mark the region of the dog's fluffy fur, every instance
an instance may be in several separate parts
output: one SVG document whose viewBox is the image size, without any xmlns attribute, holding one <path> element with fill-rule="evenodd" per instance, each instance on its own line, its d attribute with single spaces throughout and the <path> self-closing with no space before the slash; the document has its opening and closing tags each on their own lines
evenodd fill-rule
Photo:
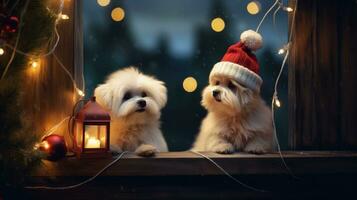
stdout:
<svg viewBox="0 0 357 200">
<path fill-rule="evenodd" d="M 138 155 L 145 156 L 151 156 L 158 152 L 168 151 L 167 145 L 160 130 L 160 110 L 165 106 L 167 99 L 167 90 L 164 83 L 141 73 L 136 68 L 131 67 L 112 73 L 104 84 L 99 85 L 95 90 L 95 95 L 99 104 L 111 111 L 111 128 L 110 136 L 111 150 L 116 152 L 127 151 L 135 151 Z"/>
<path fill-rule="evenodd" d="M 216 76 L 211 80 L 209 85 L 204 90 L 202 96 L 202 105 L 208 110 L 208 114 L 201 124 L 200 132 L 193 146 L 193 151 L 211 151 L 219 153 L 232 153 L 237 150 L 254 153 L 265 153 L 273 150 L 274 146 L 274 139 L 271 112 L 258 93 L 244 87 L 233 80 L 226 77 L 220 77 Z"/>
</svg>

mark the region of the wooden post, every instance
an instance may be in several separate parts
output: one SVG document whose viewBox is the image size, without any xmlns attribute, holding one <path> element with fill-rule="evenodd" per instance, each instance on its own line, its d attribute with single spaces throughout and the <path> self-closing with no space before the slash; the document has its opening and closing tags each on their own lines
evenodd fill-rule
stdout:
<svg viewBox="0 0 357 200">
<path fill-rule="evenodd" d="M 23 84 L 26 92 L 25 97 L 26 101 L 29 105 L 26 111 L 29 115 L 31 121 L 35 123 L 35 127 L 39 135 L 41 135 L 65 118 L 71 115 L 73 105 L 79 98 L 75 96 L 75 92 L 72 81 L 70 77 L 63 68 L 67 70 L 75 80 L 80 87 L 81 83 L 75 74 L 81 73 L 82 67 L 81 63 L 82 49 L 77 42 L 82 40 L 77 37 L 81 34 L 75 34 L 77 29 L 80 18 L 80 14 L 77 6 L 81 2 L 77 1 L 64 1 L 64 5 L 62 13 L 69 16 L 69 20 L 61 20 L 57 26 L 57 29 L 60 37 L 59 42 L 53 54 L 46 57 L 41 58 L 41 66 L 37 70 L 30 73 L 26 83 Z M 66 141 L 70 142 L 67 132 L 67 124 L 66 120 L 59 129 L 53 133 L 66 136 Z M 60 1 L 51 1 L 51 7 L 58 8 Z"/>
<path fill-rule="evenodd" d="M 294 24 L 291 54 L 289 62 L 289 112 L 290 146 L 294 149 L 315 149 L 324 150 L 357 149 L 357 133 L 355 129 L 357 122 L 357 95 L 355 91 L 357 84 L 356 76 L 357 74 L 356 64 L 357 60 L 356 42 L 357 24 L 357 3 L 353 0 L 342 1 L 334 0 L 330 1 L 316 0 L 298 0 L 296 19 Z"/>
</svg>

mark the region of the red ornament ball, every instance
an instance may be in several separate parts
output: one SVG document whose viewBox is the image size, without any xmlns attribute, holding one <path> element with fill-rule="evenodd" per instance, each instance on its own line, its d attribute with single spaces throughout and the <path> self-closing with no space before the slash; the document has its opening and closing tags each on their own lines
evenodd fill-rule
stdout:
<svg viewBox="0 0 357 200">
<path fill-rule="evenodd" d="M 65 142 L 64 137 L 59 135 L 54 134 L 52 135 L 46 136 L 42 141 L 40 146 L 40 150 L 44 151 L 47 155 L 47 159 L 52 161 L 56 161 L 60 159 L 65 157 L 67 152 L 67 147 Z"/>
<path fill-rule="evenodd" d="M 18 28 L 19 23 L 19 19 L 15 16 L 11 16 L 6 18 L 5 19 L 3 23 L 3 29 L 5 32 L 12 33 L 16 32 Z"/>
</svg>

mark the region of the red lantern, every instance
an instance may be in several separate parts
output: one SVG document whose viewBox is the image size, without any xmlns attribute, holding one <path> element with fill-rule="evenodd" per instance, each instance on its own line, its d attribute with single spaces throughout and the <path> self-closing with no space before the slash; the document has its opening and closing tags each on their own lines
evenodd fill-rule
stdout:
<svg viewBox="0 0 357 200">
<path fill-rule="evenodd" d="M 74 136 L 75 150 L 78 157 L 100 157 L 104 155 L 108 155 L 109 150 L 110 136 L 110 114 L 103 108 L 97 103 L 95 97 L 92 97 L 89 102 L 85 104 L 81 110 L 75 115 Z"/>
</svg>

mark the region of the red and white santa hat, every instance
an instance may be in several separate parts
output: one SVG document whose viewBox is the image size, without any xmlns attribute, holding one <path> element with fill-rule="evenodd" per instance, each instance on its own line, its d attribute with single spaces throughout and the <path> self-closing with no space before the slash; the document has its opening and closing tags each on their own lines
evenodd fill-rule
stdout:
<svg viewBox="0 0 357 200">
<path fill-rule="evenodd" d="M 210 82 L 212 81 L 215 76 L 227 76 L 235 80 L 239 83 L 246 87 L 251 89 L 256 92 L 260 93 L 260 88 L 263 82 L 260 76 L 258 75 L 259 71 L 259 65 L 256 57 L 253 52 L 261 48 L 263 42 L 260 34 L 252 30 L 247 30 L 242 33 L 240 37 L 240 42 L 230 46 L 220 62 L 216 63 L 211 71 L 209 78 Z"/>
</svg>

